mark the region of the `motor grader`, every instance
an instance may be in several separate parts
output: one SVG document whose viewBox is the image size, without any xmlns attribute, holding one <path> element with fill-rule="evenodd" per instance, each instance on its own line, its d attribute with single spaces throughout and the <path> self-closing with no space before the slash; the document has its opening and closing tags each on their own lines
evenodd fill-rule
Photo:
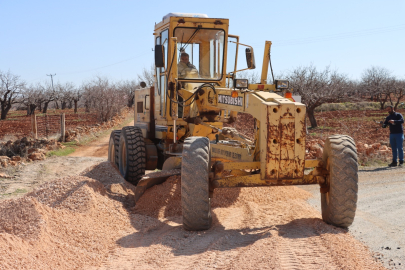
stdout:
<svg viewBox="0 0 405 270">
<path fill-rule="evenodd" d="M 293 100 L 288 94 L 289 82 L 285 80 L 274 80 L 270 57 L 271 42 L 266 40 L 260 82 L 249 82 L 245 79 L 237 79 L 239 71 L 255 68 L 254 50 L 251 46 L 240 43 L 238 36 L 228 34 L 229 19 L 211 18 L 203 14 L 190 14 L 170 13 L 154 26 L 155 81 L 152 87 L 135 90 L 135 125 L 111 132 L 108 159 L 116 165 L 126 180 L 136 185 L 135 200 L 139 198 L 147 188 L 163 182 L 170 175 L 181 174 L 181 191 L 183 226 L 186 230 L 205 230 L 211 227 L 210 199 L 217 188 L 301 185 L 320 184 L 322 216 L 324 221 L 335 226 L 346 227 L 352 224 L 356 212 L 358 181 L 357 153 L 353 138 L 343 135 L 334 135 L 326 139 L 322 159 L 305 160 L 306 124 L 306 106 Z M 254 119 L 254 137 L 244 136 L 243 131 L 223 126 L 236 121 L 239 112 L 250 114 Z M 246 68 L 238 70 L 238 52 L 245 48 Z M 157 170 L 145 175 L 145 170 Z M 272 76 L 268 82 L 269 66 Z M 187 62 L 181 63 L 184 55 Z"/>
</svg>

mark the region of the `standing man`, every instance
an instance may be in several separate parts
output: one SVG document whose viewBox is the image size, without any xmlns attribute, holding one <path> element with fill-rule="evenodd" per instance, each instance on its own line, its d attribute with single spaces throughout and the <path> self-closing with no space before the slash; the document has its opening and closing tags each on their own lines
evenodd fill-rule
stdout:
<svg viewBox="0 0 405 270">
<path fill-rule="evenodd" d="M 392 150 L 393 158 L 393 162 L 387 166 L 393 167 L 398 165 L 397 160 L 399 157 L 399 166 L 403 166 L 404 158 L 403 146 L 404 136 L 403 127 L 404 119 L 401 114 L 394 111 L 393 106 L 389 105 L 385 108 L 389 114 L 386 118 L 382 126 L 385 129 L 389 124 L 390 134 L 390 142 Z"/>
</svg>

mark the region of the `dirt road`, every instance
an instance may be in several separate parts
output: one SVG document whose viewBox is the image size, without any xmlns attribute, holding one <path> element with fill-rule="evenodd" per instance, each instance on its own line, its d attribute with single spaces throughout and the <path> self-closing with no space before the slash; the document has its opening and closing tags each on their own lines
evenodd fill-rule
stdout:
<svg viewBox="0 0 405 270">
<path fill-rule="evenodd" d="M 0 269 L 68 269 L 72 268 L 87 269 L 249 269 L 384 269 L 366 246 L 357 240 L 346 230 L 325 224 L 316 208 L 306 202 L 314 200 L 311 193 L 297 187 L 240 188 L 215 190 L 212 202 L 213 225 L 210 230 L 199 232 L 184 231 L 181 225 L 181 206 L 180 179 L 174 176 L 161 185 L 149 189 L 134 207 L 133 200 L 133 186 L 125 182 L 115 169 L 104 158 L 96 157 L 102 154 L 108 144 L 108 135 L 97 143 L 84 147 L 75 154 L 87 153 L 88 157 L 51 158 L 41 163 L 26 165 L 24 176 L 34 171 L 31 166 L 50 168 L 39 179 L 44 182 L 55 179 L 25 196 L 14 201 L 6 200 L 0 203 Z M 367 225 L 355 224 L 354 228 L 370 232 L 373 228 L 363 229 Z M 59 179 L 67 173 L 82 175 Z M 361 199 L 359 217 L 366 207 Z M 16 173 L 15 180 L 24 179 L 21 174 Z M 362 176 L 361 183 L 365 181 L 366 176 Z M 374 198 L 370 192 L 370 201 Z M 86 166 L 90 167 L 85 170 L 81 169 Z"/>
<path fill-rule="evenodd" d="M 107 158 L 108 156 L 108 149 L 110 134 L 107 135 L 102 137 L 101 137 L 87 145 L 82 146 L 76 150 L 76 151 L 69 155 L 69 156 L 76 157 L 100 157 Z M 128 126 L 132 126 L 134 123 L 133 121 L 129 123 L 128 122 Z"/>
<path fill-rule="evenodd" d="M 390 168 L 386 167 L 384 168 L 368 168 L 360 170 L 358 207 L 353 225 L 349 228 L 349 232 L 357 239 L 366 244 L 370 249 L 376 253 L 376 257 L 383 261 L 385 266 L 392 269 L 405 269 L 405 167 Z M 320 211 L 320 196 L 319 189 L 314 186 L 302 187 L 314 195 L 307 201 Z"/>
<path fill-rule="evenodd" d="M 88 168 L 101 162 L 105 161 L 105 158 L 100 158 L 90 156 L 86 157 L 52 157 L 45 160 L 26 164 L 18 168 L 12 167 L 7 168 L 6 172 L 11 178 L 0 178 L 0 200 L 4 199 L 20 197 L 26 193 L 47 182 L 61 177 L 78 175 Z"/>
<path fill-rule="evenodd" d="M 374 261 L 367 249 L 344 230 L 328 225 L 321 221 L 319 213 L 304 201 L 311 195 L 295 187 L 247 188 L 224 189 L 215 192 L 212 203 L 214 220 L 211 230 L 200 232 L 192 232 L 184 231 L 181 226 L 180 181 L 176 179 L 148 191 L 132 211 L 131 223 L 135 231 L 116 240 L 118 247 L 103 264 L 102 269 L 256 269 L 379 269 L 379 264 Z"/>
</svg>

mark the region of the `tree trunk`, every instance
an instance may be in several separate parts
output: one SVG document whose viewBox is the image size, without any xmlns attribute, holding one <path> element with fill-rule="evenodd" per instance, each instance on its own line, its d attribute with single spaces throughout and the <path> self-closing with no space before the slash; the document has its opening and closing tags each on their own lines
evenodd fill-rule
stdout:
<svg viewBox="0 0 405 270">
<path fill-rule="evenodd" d="M 396 111 L 399 104 L 402 99 L 405 95 L 404 90 L 399 90 L 399 92 L 396 92 L 394 95 L 396 99 L 394 110 Z"/>
<path fill-rule="evenodd" d="M 77 111 L 77 107 L 78 101 L 76 100 L 74 100 L 74 113 L 75 113 L 79 112 Z"/>
<path fill-rule="evenodd" d="M 31 115 L 35 113 L 35 108 L 36 110 L 37 105 L 33 104 L 30 104 L 28 105 L 29 115 Z"/>
<path fill-rule="evenodd" d="M 385 103 L 387 102 L 383 101 L 380 101 L 380 109 L 383 110 L 385 109 Z"/>
<path fill-rule="evenodd" d="M 88 113 L 90 112 L 89 103 L 87 100 L 85 103 L 85 112 Z"/>
<path fill-rule="evenodd" d="M 71 109 L 72 109 L 73 105 L 72 101 L 70 100 L 68 104 L 68 108 Z"/>
<path fill-rule="evenodd" d="M 315 118 L 314 113 L 315 108 L 307 108 L 307 115 L 309 119 L 311 126 L 311 128 L 315 128 L 317 127 L 317 123 Z"/>
<path fill-rule="evenodd" d="M 134 103 L 134 96 L 130 97 L 128 100 L 128 105 L 127 103 L 128 108 L 132 108 L 132 107 Z"/>
<path fill-rule="evenodd" d="M 56 109 L 59 109 L 59 106 L 58 101 L 55 101 L 55 105 Z"/>
<path fill-rule="evenodd" d="M 61 108 L 62 110 L 66 109 L 66 101 L 62 101 L 64 102 L 61 102 Z"/>
<path fill-rule="evenodd" d="M 11 109 L 11 105 L 3 105 L 2 103 L 1 110 L 1 115 L 0 120 L 5 120 L 10 109 Z"/>
<path fill-rule="evenodd" d="M 3 109 L 1 111 L 1 115 L 0 120 L 5 120 L 7 115 L 7 111 Z"/>
<path fill-rule="evenodd" d="M 49 104 L 49 102 L 45 102 L 43 109 L 42 113 L 43 111 L 43 113 L 47 113 L 47 109 Z"/>
<path fill-rule="evenodd" d="M 388 98 L 387 94 L 384 99 L 382 96 L 380 96 L 379 101 L 380 105 L 380 109 L 383 110 L 385 109 L 385 105 L 388 99 Z"/>
</svg>

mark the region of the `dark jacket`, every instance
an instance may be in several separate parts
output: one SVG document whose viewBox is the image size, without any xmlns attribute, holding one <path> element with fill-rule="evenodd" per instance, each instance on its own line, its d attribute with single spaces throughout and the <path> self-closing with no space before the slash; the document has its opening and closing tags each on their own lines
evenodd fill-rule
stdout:
<svg viewBox="0 0 405 270">
<path fill-rule="evenodd" d="M 390 134 L 403 134 L 403 127 L 404 119 L 402 115 L 400 113 L 394 112 L 394 113 L 387 116 L 383 124 L 383 128 L 385 128 L 389 124 Z M 388 122 L 390 120 L 394 120 L 394 124 L 392 124 Z"/>
</svg>

